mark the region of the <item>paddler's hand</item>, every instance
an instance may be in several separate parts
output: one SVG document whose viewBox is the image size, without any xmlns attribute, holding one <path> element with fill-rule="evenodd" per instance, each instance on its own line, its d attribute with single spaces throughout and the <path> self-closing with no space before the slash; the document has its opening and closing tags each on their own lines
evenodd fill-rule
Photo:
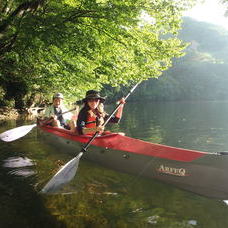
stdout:
<svg viewBox="0 0 228 228">
<path fill-rule="evenodd" d="M 100 132 L 101 134 L 104 130 L 104 126 L 98 126 L 97 128 L 96 126 L 96 131 Z"/>
<path fill-rule="evenodd" d="M 57 120 L 58 117 L 56 115 L 52 115 L 51 118 L 53 120 Z"/>
<path fill-rule="evenodd" d="M 44 126 L 52 122 L 53 120 L 53 118 L 51 117 L 45 117 L 45 118 L 39 121 L 39 125 L 42 126 Z"/>
<path fill-rule="evenodd" d="M 122 107 L 125 103 L 126 103 L 125 98 L 121 98 L 117 103 L 117 104 L 121 104 Z"/>
<path fill-rule="evenodd" d="M 123 104 L 127 103 L 126 102 L 124 97 L 120 99 L 119 102 L 119 103 Z"/>
</svg>

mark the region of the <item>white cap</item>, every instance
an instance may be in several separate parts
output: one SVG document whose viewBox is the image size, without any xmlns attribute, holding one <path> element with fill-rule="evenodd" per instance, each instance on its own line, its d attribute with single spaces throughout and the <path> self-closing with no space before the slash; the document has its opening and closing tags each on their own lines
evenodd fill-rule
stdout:
<svg viewBox="0 0 228 228">
<path fill-rule="evenodd" d="M 58 98 L 63 99 L 63 94 L 61 93 L 57 93 L 53 95 L 53 99 Z"/>
</svg>

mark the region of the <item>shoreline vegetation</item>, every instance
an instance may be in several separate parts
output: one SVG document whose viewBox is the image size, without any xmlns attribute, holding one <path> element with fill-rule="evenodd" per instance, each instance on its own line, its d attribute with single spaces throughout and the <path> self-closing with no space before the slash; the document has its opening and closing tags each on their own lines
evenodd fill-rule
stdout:
<svg viewBox="0 0 228 228">
<path fill-rule="evenodd" d="M 15 119 L 13 120 L 22 119 L 32 120 L 34 119 L 39 115 L 39 111 L 42 111 L 44 108 L 37 107 L 31 108 L 26 109 L 22 111 L 9 107 L 0 107 L 0 121 L 5 121 Z"/>
<path fill-rule="evenodd" d="M 15 109 L 11 107 L 4 106 L 0 107 L 0 122 L 10 120 L 19 120 L 17 119 L 26 120 L 33 120 L 42 115 L 42 112 L 45 110 L 46 106 L 42 106 L 31 107 L 23 109 L 24 110 L 19 109 Z M 152 103 L 158 103 L 169 102 L 167 103 L 174 102 L 219 102 L 228 102 L 228 99 L 207 100 L 182 100 L 157 100 L 147 99 L 143 101 L 145 102 Z M 135 101 L 131 101 L 129 98 L 129 103 L 140 102 L 140 100 L 135 99 Z M 81 108 L 79 104 L 78 109 L 80 109 Z M 68 106 L 69 104 L 65 106 L 68 107 L 70 111 L 70 109 Z M 113 102 L 109 103 L 110 104 Z"/>
<path fill-rule="evenodd" d="M 0 5 L 0 80 L 0 104 L 7 105 L 12 103 L 13 107 L 17 109 L 24 108 L 36 97 L 42 95 L 46 100 L 54 91 L 63 93 L 69 99 L 73 99 L 91 89 L 101 90 L 104 85 L 119 86 L 126 86 L 136 82 L 153 78 L 158 78 L 163 72 L 171 67 L 173 59 L 182 57 L 188 44 L 178 38 L 178 34 L 182 27 L 182 13 L 191 7 L 195 0 L 169 1 L 164 0 L 152 1 L 147 0 L 106 1 L 72 1 L 66 0 L 62 1 L 26 0 L 14 1 L 10 0 Z"/>
<path fill-rule="evenodd" d="M 12 119 L 16 119 L 20 118 L 21 115 L 19 114 L 18 110 L 12 108 L 6 107 L 1 107 L 0 110 L 0 121 L 8 120 Z"/>
</svg>

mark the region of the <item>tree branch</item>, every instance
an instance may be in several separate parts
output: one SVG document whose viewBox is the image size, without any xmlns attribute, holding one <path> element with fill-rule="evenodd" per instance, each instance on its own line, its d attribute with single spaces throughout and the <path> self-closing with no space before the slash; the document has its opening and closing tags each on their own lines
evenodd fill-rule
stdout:
<svg viewBox="0 0 228 228">
<path fill-rule="evenodd" d="M 64 22 L 76 20 L 74 19 L 82 17 L 99 18 L 105 18 L 102 16 L 97 15 L 99 14 L 93 14 L 98 12 L 94 10 L 78 10 L 78 11 L 73 13 L 71 16 L 64 20 Z"/>
<path fill-rule="evenodd" d="M 105 34 L 113 40 L 114 40 L 123 45 L 126 47 L 128 46 L 125 44 L 125 43 L 118 39 L 112 36 L 106 31 L 103 29 L 98 28 L 100 27 L 96 27 L 86 24 L 82 24 L 84 25 L 92 28 L 99 31 L 100 32 Z"/>
<path fill-rule="evenodd" d="M 27 12 L 34 12 L 45 3 L 45 0 L 37 0 L 35 1 L 30 1 L 23 3 L 16 8 L 9 16 L 8 18 L 7 18 L 1 23 L 0 28 L 0 37 L 4 35 L 3 34 L 10 26 L 16 17 L 20 16 L 22 18 L 26 11 Z"/>
</svg>

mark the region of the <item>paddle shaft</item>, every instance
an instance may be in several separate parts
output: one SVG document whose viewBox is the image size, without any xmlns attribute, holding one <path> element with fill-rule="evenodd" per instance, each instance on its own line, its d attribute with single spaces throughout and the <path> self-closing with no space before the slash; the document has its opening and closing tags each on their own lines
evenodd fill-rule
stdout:
<svg viewBox="0 0 228 228">
<path fill-rule="evenodd" d="M 77 109 L 77 107 L 74 108 L 69 110 L 62 113 L 56 116 L 58 117 L 69 112 L 73 111 Z"/>
<path fill-rule="evenodd" d="M 60 114 L 56 115 L 57 117 L 57 118 L 63 115 L 72 111 L 73 111 L 77 109 L 75 106 L 75 108 L 68 110 Z M 53 117 L 51 117 L 47 119 L 42 121 L 43 120 L 39 120 L 44 123 L 41 123 L 44 125 L 49 123 L 49 120 L 50 122 Z"/>
<path fill-rule="evenodd" d="M 93 136 L 86 144 L 82 149 L 81 152 L 86 152 L 88 148 L 90 145 L 98 135 L 99 133 L 99 131 L 97 131 Z M 102 126 L 104 126 L 105 127 L 108 122 L 109 122 L 112 117 L 116 112 L 122 104 L 123 103 L 119 103 L 112 112 L 106 120 Z M 141 82 L 141 81 L 137 83 L 128 93 L 124 98 L 125 101 L 133 92 Z"/>
</svg>

